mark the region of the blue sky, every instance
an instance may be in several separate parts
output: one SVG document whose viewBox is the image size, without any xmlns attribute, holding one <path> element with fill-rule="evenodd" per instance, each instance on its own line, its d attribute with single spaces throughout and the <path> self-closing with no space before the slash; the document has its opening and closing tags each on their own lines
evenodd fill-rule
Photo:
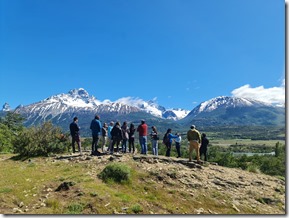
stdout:
<svg viewBox="0 0 289 218">
<path fill-rule="evenodd" d="M 159 0 L 87 0 L 83 1 L 69 0 L 1 0 L 0 8 L 0 107 L 7 101 L 13 109 L 20 104 L 25 105 L 36 102 L 55 94 L 65 93 L 74 88 L 83 88 L 100 100 L 109 99 L 113 101 L 123 97 L 136 97 L 146 100 L 157 99 L 158 104 L 170 108 L 182 108 L 191 110 L 200 103 L 220 95 L 257 98 L 274 103 L 285 102 L 285 2 L 281 0 Z"/>
</svg>

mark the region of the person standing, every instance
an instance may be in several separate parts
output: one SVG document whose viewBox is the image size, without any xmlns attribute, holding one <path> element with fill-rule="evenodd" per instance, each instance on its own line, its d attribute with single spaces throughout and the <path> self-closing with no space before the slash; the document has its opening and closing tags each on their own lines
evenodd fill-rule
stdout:
<svg viewBox="0 0 289 218">
<path fill-rule="evenodd" d="M 207 147 L 209 143 L 209 140 L 207 138 L 205 133 L 202 133 L 201 137 L 201 141 L 200 154 L 200 159 L 203 154 L 204 156 L 204 161 L 207 161 Z"/>
<path fill-rule="evenodd" d="M 192 125 L 187 133 L 187 139 L 189 143 L 189 161 L 192 161 L 192 154 L 194 149 L 196 152 L 196 154 L 197 162 L 200 163 L 200 155 L 199 151 L 201 139 L 201 136 L 199 132 L 195 127 L 196 126 Z"/>
<path fill-rule="evenodd" d="M 112 142 L 112 140 L 111 131 L 114 125 L 114 123 L 112 120 L 109 125 L 107 130 L 108 138 L 108 146 L 107 151 L 110 151 L 111 146 Z"/>
<path fill-rule="evenodd" d="M 127 124 L 127 122 L 124 122 L 121 128 L 122 132 L 122 153 L 126 153 L 127 149 L 127 144 L 129 137 L 128 133 L 129 131 Z"/>
<path fill-rule="evenodd" d="M 101 145 L 102 152 L 104 152 L 104 148 L 106 144 L 107 140 L 108 131 L 108 127 L 106 123 L 104 123 L 102 129 L 102 147 Z"/>
<path fill-rule="evenodd" d="M 166 155 L 164 156 L 170 157 L 170 153 L 171 149 L 172 141 L 173 138 L 178 138 L 178 136 L 176 135 L 171 134 L 172 129 L 169 128 L 166 133 L 164 137 L 164 144 L 165 144 L 167 148 Z"/>
<path fill-rule="evenodd" d="M 113 139 L 112 144 L 110 150 L 110 154 L 113 154 L 114 148 L 115 143 L 117 146 L 117 154 L 119 151 L 119 146 L 120 142 L 122 139 L 122 131 L 120 125 L 119 121 L 118 123 L 117 121 L 111 131 L 112 141 Z"/>
<path fill-rule="evenodd" d="M 75 147 L 75 142 L 76 142 L 78 146 L 78 150 L 82 156 L 81 144 L 79 130 L 80 132 L 80 127 L 78 125 L 78 118 L 76 117 L 74 117 L 73 121 L 70 125 L 70 132 L 72 139 L 72 149 L 74 154 L 76 152 Z"/>
<path fill-rule="evenodd" d="M 135 149 L 134 141 L 135 137 L 134 134 L 136 130 L 133 123 L 130 124 L 129 133 L 129 153 L 131 153 L 131 150 L 134 155 Z"/>
<path fill-rule="evenodd" d="M 158 155 L 158 142 L 159 138 L 157 130 L 155 126 L 152 126 L 152 131 L 150 135 L 151 135 L 152 145 L 152 151 L 153 155 L 159 156 Z"/>
<path fill-rule="evenodd" d="M 182 139 L 180 134 L 178 133 L 176 133 L 176 137 L 177 135 L 178 137 L 174 139 L 175 141 L 176 148 L 178 156 L 177 157 L 177 158 L 181 157 L 180 147 L 181 145 L 181 141 Z"/>
<path fill-rule="evenodd" d="M 102 126 L 100 120 L 99 120 L 100 118 L 97 114 L 94 119 L 91 122 L 90 128 L 92 132 L 92 148 L 91 155 L 95 155 L 97 153 L 97 149 L 100 133 L 101 135 L 101 130 Z"/>
<path fill-rule="evenodd" d="M 147 152 L 147 127 L 148 129 L 146 122 L 145 124 L 145 120 L 141 120 L 141 124 L 138 126 L 137 131 L 138 133 L 139 131 L 139 141 L 141 148 L 141 154 L 145 154 L 146 156 Z"/>
</svg>

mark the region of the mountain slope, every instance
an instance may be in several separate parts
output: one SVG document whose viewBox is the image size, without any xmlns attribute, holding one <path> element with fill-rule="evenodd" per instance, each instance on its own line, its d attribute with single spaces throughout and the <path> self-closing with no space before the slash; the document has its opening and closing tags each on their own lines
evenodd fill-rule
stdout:
<svg viewBox="0 0 289 218">
<path fill-rule="evenodd" d="M 55 124 L 60 126 L 64 129 L 67 129 L 74 116 L 79 117 L 79 124 L 82 128 L 82 132 L 84 135 L 88 135 L 90 131 L 89 129 L 90 123 L 96 114 L 100 115 L 103 122 L 118 121 L 116 120 L 122 121 L 133 122 L 136 124 L 140 123 L 140 119 L 146 119 L 147 123 L 153 125 L 159 124 L 161 129 L 167 129 L 161 125 L 172 122 L 162 118 L 162 113 L 165 109 L 152 102 L 147 103 L 140 99 L 134 100 L 127 98 L 120 99 L 115 102 L 113 102 L 106 100 L 102 102 L 97 99 L 93 96 L 89 95 L 86 90 L 81 88 L 79 89 L 74 89 L 65 94 L 61 94 L 55 95 L 38 102 L 25 106 L 20 106 L 15 109 L 15 111 L 23 115 L 27 120 L 25 126 L 36 125 L 45 121 L 51 121 Z M 172 126 L 177 126 L 177 124 L 173 122 Z"/>
<path fill-rule="evenodd" d="M 179 123 L 189 125 L 193 123 L 203 126 L 226 125 L 285 125 L 285 109 L 281 107 L 276 107 L 263 102 L 258 101 L 250 99 L 231 97 L 221 96 L 209 100 L 202 103 L 195 108 L 184 118 L 179 121 Z"/>
</svg>

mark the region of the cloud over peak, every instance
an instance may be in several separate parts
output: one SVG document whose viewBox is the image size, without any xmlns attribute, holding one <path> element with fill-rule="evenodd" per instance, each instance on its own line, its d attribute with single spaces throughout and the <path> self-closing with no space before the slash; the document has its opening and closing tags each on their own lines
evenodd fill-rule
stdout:
<svg viewBox="0 0 289 218">
<path fill-rule="evenodd" d="M 249 98 L 261 101 L 272 104 L 281 105 L 285 105 L 285 79 L 283 79 L 281 86 L 277 87 L 264 88 L 264 86 L 252 87 L 248 84 L 247 84 L 236 89 L 235 89 L 231 92 L 232 96 L 236 97 Z"/>
</svg>

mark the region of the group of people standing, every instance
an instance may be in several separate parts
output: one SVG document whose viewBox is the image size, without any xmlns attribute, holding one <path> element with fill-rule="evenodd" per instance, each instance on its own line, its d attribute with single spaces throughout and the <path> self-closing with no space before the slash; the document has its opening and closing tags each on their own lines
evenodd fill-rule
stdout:
<svg viewBox="0 0 289 218">
<path fill-rule="evenodd" d="M 100 118 L 97 114 L 91 122 L 90 127 L 92 134 L 92 138 L 91 155 L 98 155 L 98 149 L 97 151 L 99 141 L 101 141 L 101 151 L 104 153 L 112 153 L 121 151 L 123 153 L 129 152 L 130 153 L 135 153 L 135 132 L 138 132 L 139 142 L 141 149 L 141 154 L 147 155 L 148 149 L 147 143 L 148 139 L 148 126 L 143 119 L 136 129 L 132 122 L 129 127 L 126 121 L 121 125 L 118 120 L 115 124 L 112 120 L 108 125 L 105 123 L 101 124 Z M 205 158 L 204 160 L 207 161 L 207 148 L 209 141 L 203 132 L 202 137 L 193 124 L 187 133 L 187 137 L 189 144 L 189 161 L 192 161 L 192 153 L 195 149 L 198 163 L 200 161 L 200 157 L 203 153 Z M 166 147 L 166 156 L 170 158 L 172 144 L 174 139 L 176 145 L 177 157 L 181 157 L 181 134 L 177 133 L 173 136 L 172 129 L 168 129 L 163 138 L 163 143 Z M 72 149 L 75 154 L 75 142 L 78 144 L 78 151 L 82 154 L 80 137 L 79 134 L 78 118 L 76 116 L 70 126 L 70 131 L 72 139 Z M 152 154 L 158 156 L 158 143 L 160 139 L 156 126 L 153 126 L 150 134 L 152 145 Z M 119 147 L 121 143 L 121 150 Z"/>
</svg>

